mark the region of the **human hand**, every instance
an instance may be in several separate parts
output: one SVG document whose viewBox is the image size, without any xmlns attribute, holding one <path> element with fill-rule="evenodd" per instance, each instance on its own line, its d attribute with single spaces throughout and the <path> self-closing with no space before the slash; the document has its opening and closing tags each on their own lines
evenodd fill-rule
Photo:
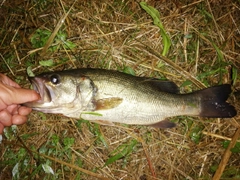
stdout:
<svg viewBox="0 0 240 180">
<path fill-rule="evenodd" d="M 34 90 L 26 89 L 21 88 L 18 84 L 6 76 L 0 73 L 0 134 L 2 134 L 5 126 L 9 126 L 14 125 L 12 124 L 19 125 L 25 123 L 27 120 L 27 116 L 32 110 L 33 109 L 23 106 L 19 105 L 24 103 L 38 100 L 40 98 L 38 93 Z"/>
</svg>

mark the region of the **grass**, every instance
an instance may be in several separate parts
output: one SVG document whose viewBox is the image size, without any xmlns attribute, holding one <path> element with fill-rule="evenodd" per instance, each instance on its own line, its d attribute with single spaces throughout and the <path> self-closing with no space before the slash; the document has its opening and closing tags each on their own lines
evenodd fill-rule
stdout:
<svg viewBox="0 0 240 180">
<path fill-rule="evenodd" d="M 178 84 L 184 93 L 218 84 L 229 83 L 233 84 L 234 93 L 230 99 L 239 111 L 240 67 L 240 41 L 239 37 L 240 29 L 240 2 L 227 0 L 223 2 L 213 1 L 148 1 L 147 5 L 154 12 L 151 16 L 135 1 L 130 0 L 122 1 L 58 1 L 5 1 L 0 5 L 0 59 L 0 72 L 6 74 L 25 88 L 29 88 L 28 75 L 38 74 L 45 71 L 51 71 L 84 67 L 92 67 L 119 70 L 133 75 L 154 77 L 162 79 L 166 78 Z M 240 179 L 239 142 L 239 116 L 230 120 L 224 119 L 205 119 L 193 117 L 175 117 L 170 119 L 178 124 L 176 128 L 163 130 L 142 126 L 130 126 L 118 123 L 115 127 L 102 126 L 86 121 L 67 118 L 60 115 L 45 114 L 38 112 L 32 112 L 26 124 L 6 128 L 0 147 L 0 179 L 128 179 L 221 179 Z M 169 36 L 171 44 L 166 40 Z M 158 23 L 153 22 L 154 17 Z"/>
</svg>

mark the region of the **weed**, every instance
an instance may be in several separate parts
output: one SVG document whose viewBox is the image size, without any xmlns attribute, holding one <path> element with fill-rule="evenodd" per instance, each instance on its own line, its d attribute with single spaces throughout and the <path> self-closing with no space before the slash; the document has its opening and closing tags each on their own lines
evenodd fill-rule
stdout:
<svg viewBox="0 0 240 180">
<path fill-rule="evenodd" d="M 171 42 L 170 38 L 167 34 L 165 29 L 164 28 L 160 19 L 160 15 L 158 11 L 159 10 L 157 10 L 153 7 L 146 4 L 148 3 L 144 2 L 141 2 L 140 4 L 143 9 L 153 18 L 153 21 L 154 25 L 158 26 L 160 30 L 161 35 L 163 39 L 163 43 L 164 47 L 162 54 L 164 56 L 166 56 L 168 53 L 169 49 L 171 46 Z"/>
</svg>

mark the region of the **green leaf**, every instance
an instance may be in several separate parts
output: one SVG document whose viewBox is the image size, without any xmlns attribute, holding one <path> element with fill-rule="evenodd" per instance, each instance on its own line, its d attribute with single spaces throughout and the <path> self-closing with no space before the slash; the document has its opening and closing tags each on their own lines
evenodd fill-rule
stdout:
<svg viewBox="0 0 240 180">
<path fill-rule="evenodd" d="M 198 126 L 194 127 L 191 131 L 190 136 L 192 141 L 194 141 L 197 145 L 199 143 L 202 136 L 202 127 Z"/>
<path fill-rule="evenodd" d="M 146 4 L 148 3 L 144 2 L 140 2 L 140 6 L 153 18 L 153 21 L 154 25 L 158 26 L 160 28 L 160 32 L 163 39 L 163 44 L 164 46 L 162 54 L 164 56 L 166 56 L 169 51 L 169 50 L 171 46 L 171 42 L 170 38 L 167 34 L 164 28 L 160 19 L 160 15 L 158 11 L 153 7 Z"/>
<path fill-rule="evenodd" d="M 39 153 L 45 154 L 43 153 L 45 153 L 49 150 L 46 146 L 43 146 L 39 148 Z"/>
<path fill-rule="evenodd" d="M 190 39 L 194 36 L 191 34 L 186 34 L 184 37 L 184 38 L 189 39 Z"/>
<path fill-rule="evenodd" d="M 20 159 L 23 159 L 26 155 L 26 149 L 22 148 L 20 148 L 17 153 L 17 157 Z"/>
<path fill-rule="evenodd" d="M 44 66 L 49 67 L 54 66 L 54 63 L 52 59 L 48 60 L 44 60 L 40 61 L 39 62 L 40 65 L 46 67 Z"/>
<path fill-rule="evenodd" d="M 44 46 L 49 38 L 51 34 L 51 31 L 48 30 L 38 29 L 36 31 L 30 39 L 31 42 L 33 47 L 36 48 L 40 48 Z"/>
<path fill-rule="evenodd" d="M 239 166 L 236 166 L 232 165 L 230 166 L 224 170 L 224 172 L 222 174 L 221 179 L 226 179 L 239 180 L 240 178 L 240 173 Z"/>
<path fill-rule="evenodd" d="M 43 120 L 47 120 L 46 114 L 42 112 L 38 112 L 38 114 L 41 118 Z"/>
<path fill-rule="evenodd" d="M 52 138 L 52 143 L 55 147 L 56 146 L 59 144 L 59 137 L 55 134 L 53 134 L 51 138 Z"/>
<path fill-rule="evenodd" d="M 54 44 L 53 42 L 49 48 L 50 51 L 53 52 L 62 47 L 61 44 L 63 45 L 65 49 L 72 49 L 76 47 L 76 44 L 70 41 L 66 40 L 67 38 L 67 34 L 65 32 L 59 31 L 54 39 Z M 33 47 L 35 48 L 39 48 L 44 47 L 50 37 L 52 33 L 51 31 L 47 30 L 38 29 L 32 36 L 30 40 Z M 45 65 L 41 65 L 44 66 L 53 66 L 52 65 L 47 65 L 49 64 Z"/>
<path fill-rule="evenodd" d="M 106 166 L 113 163 L 118 160 L 126 156 L 131 153 L 138 142 L 136 142 L 138 141 L 134 139 L 129 143 L 131 144 L 125 144 L 120 146 L 121 151 L 120 149 L 120 152 L 119 150 L 117 154 L 112 156 L 106 161 L 104 166 Z M 118 150 L 119 148 L 119 147 L 117 148 Z"/>
<path fill-rule="evenodd" d="M 56 37 L 58 37 L 56 39 L 58 40 L 65 41 L 67 37 L 67 34 L 61 31 L 59 31 Z"/>
<path fill-rule="evenodd" d="M 17 129 L 17 125 L 12 125 L 11 128 L 14 134 L 15 133 L 16 135 Z"/>
<path fill-rule="evenodd" d="M 32 72 L 32 68 L 33 67 L 29 66 L 27 68 L 27 73 L 29 77 L 34 77 L 36 75 Z"/>
<path fill-rule="evenodd" d="M 183 82 L 181 86 L 182 87 L 189 86 L 187 85 L 192 85 L 192 81 L 188 80 L 187 80 Z"/>
<path fill-rule="evenodd" d="M 100 140 L 100 142 L 102 142 L 106 148 L 107 146 L 108 148 L 108 145 L 104 137 L 101 132 L 99 124 L 95 123 L 94 126 L 93 130 L 92 128 L 93 133 L 97 136 L 97 139 L 95 140 Z"/>
<path fill-rule="evenodd" d="M 215 43 L 211 42 L 217 53 L 219 60 L 222 61 L 224 60 L 224 57 L 222 52 Z"/>
<path fill-rule="evenodd" d="M 19 170 L 19 163 L 16 163 L 12 170 L 12 174 L 15 179 L 19 179 L 19 173 L 20 175 Z"/>
<path fill-rule="evenodd" d="M 131 67 L 127 66 L 123 69 L 123 72 L 128 74 L 136 76 L 135 75 L 137 74 L 135 72 Z"/>
<path fill-rule="evenodd" d="M 238 76 L 238 71 L 236 67 L 234 65 L 232 68 L 232 78 L 233 84 L 232 82 L 233 86 L 236 84 Z"/>
<path fill-rule="evenodd" d="M 215 173 L 218 168 L 218 165 L 215 164 L 215 165 L 210 166 L 210 171 L 211 173 Z"/>
<path fill-rule="evenodd" d="M 205 78 L 206 78 L 210 76 L 221 72 L 225 73 L 227 71 L 225 69 L 218 68 L 216 69 L 207 71 L 209 72 L 204 72 L 200 74 L 199 73 L 197 77 L 200 79 Z"/>
<path fill-rule="evenodd" d="M 240 142 L 237 142 L 233 148 L 231 148 L 231 152 L 234 153 L 240 153 Z M 222 142 L 223 147 L 226 149 L 227 149 L 230 143 L 230 141 L 226 140 Z"/>
<path fill-rule="evenodd" d="M 67 137 L 63 139 L 63 143 L 66 147 L 64 148 L 67 149 L 73 145 L 75 141 L 75 140 L 76 139 Z"/>
<path fill-rule="evenodd" d="M 52 174 L 54 175 L 54 171 L 53 170 L 49 165 L 45 163 L 46 164 L 42 164 L 42 167 L 45 172 L 45 173 Z"/>
<path fill-rule="evenodd" d="M 76 44 L 70 41 L 64 41 L 64 47 L 67 49 L 74 49 L 76 46 Z"/>
</svg>

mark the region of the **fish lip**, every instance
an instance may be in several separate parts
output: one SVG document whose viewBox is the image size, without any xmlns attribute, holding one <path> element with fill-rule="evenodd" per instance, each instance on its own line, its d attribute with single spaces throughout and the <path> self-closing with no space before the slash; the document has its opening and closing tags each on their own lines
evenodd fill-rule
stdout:
<svg viewBox="0 0 240 180">
<path fill-rule="evenodd" d="M 38 94 L 39 92 L 40 98 L 37 102 L 40 103 L 45 103 L 43 102 L 47 100 L 43 97 L 46 96 L 46 94 L 49 100 L 50 103 L 51 99 L 50 93 L 47 87 L 44 85 L 45 81 L 44 79 L 36 77 L 29 77 L 29 80 L 31 83 L 34 91 L 35 90 Z"/>
</svg>

